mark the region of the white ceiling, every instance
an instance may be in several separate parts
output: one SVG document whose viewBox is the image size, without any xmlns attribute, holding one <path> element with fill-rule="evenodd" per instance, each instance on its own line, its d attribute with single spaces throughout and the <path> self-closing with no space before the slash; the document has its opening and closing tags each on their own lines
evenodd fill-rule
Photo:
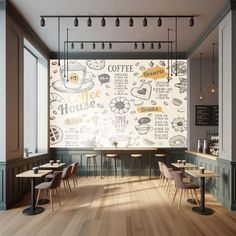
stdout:
<svg viewBox="0 0 236 236">
<path fill-rule="evenodd" d="M 40 37 L 45 43 L 51 51 L 57 52 L 57 19 L 50 19 L 46 18 L 46 27 L 40 27 L 40 15 L 115 15 L 113 16 L 122 15 L 144 15 L 148 16 L 153 15 L 195 15 L 195 27 L 189 27 L 189 19 L 178 19 L 178 51 L 183 52 L 187 52 L 196 40 L 207 27 L 218 13 L 223 7 L 227 0 L 135 0 L 49 0 L 42 0 L 38 1 L 26 0 L 10 0 L 21 13 Z M 66 39 L 66 28 L 69 28 L 69 40 L 85 40 L 98 41 L 96 40 L 107 41 L 112 40 L 143 41 L 141 40 L 150 41 L 167 40 L 167 28 L 171 28 L 170 35 L 170 40 L 175 40 L 175 32 L 174 19 L 168 19 L 164 18 L 162 27 L 156 27 L 156 19 L 148 19 L 148 26 L 143 28 L 142 19 L 134 19 L 134 27 L 129 27 L 127 19 L 120 19 L 120 27 L 115 27 L 114 19 L 110 18 L 106 20 L 106 27 L 101 27 L 100 19 L 93 19 L 93 23 L 92 27 L 87 27 L 87 19 L 79 19 L 79 27 L 73 27 L 73 18 L 68 19 L 61 19 L 61 47 L 63 47 L 63 43 Z M 111 50 L 108 49 L 102 50 L 100 44 L 93 50 L 91 45 L 86 45 L 83 51 L 99 51 L 126 52 L 143 51 L 141 52 L 151 51 L 150 46 L 146 45 L 145 49 L 142 49 L 134 50 L 133 45 L 115 44 Z M 159 50 L 156 47 L 154 51 L 168 51 L 166 46 Z M 217 33 L 210 41 L 217 41 Z M 211 49 L 211 42 L 209 46 L 205 50 Z M 78 44 L 76 51 L 80 50 Z"/>
</svg>

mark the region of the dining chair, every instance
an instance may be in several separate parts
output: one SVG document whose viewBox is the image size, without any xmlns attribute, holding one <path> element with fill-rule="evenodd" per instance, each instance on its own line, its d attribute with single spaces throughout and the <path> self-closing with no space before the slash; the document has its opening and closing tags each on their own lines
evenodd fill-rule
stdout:
<svg viewBox="0 0 236 236">
<path fill-rule="evenodd" d="M 74 162 L 76 163 L 71 164 L 72 166 L 71 173 L 70 177 L 71 176 L 72 179 L 74 184 L 75 189 L 77 184 L 78 186 L 77 177 L 77 173 L 79 162 Z"/>
<path fill-rule="evenodd" d="M 168 196 L 169 191 L 170 193 L 171 185 L 171 181 L 174 180 L 172 174 L 172 173 L 176 171 L 173 171 L 173 170 L 169 168 L 163 163 L 162 168 L 163 166 L 163 172 L 165 180 L 165 181 L 164 187 L 166 187 L 166 192 Z"/>
<path fill-rule="evenodd" d="M 96 175 L 97 177 L 97 155 L 95 154 L 87 154 L 85 155 L 87 160 L 86 161 L 86 179 L 89 173 L 90 176 L 90 165 L 91 167 L 90 163 L 91 165 L 90 161 L 91 159 L 93 160 L 93 164 L 94 172 Z"/>
<path fill-rule="evenodd" d="M 188 182 L 184 182 L 183 179 L 183 172 L 181 171 L 174 171 L 173 170 L 172 175 L 174 179 L 176 189 L 174 195 L 172 202 L 173 204 L 175 199 L 175 198 L 177 194 L 179 188 L 181 190 L 180 193 L 179 201 L 178 206 L 178 211 L 181 205 L 182 197 L 183 190 L 190 190 L 192 196 L 192 191 L 194 192 L 195 198 L 198 205 L 199 205 L 199 202 L 197 196 L 196 190 L 200 188 L 200 186 L 194 183 Z"/>
<path fill-rule="evenodd" d="M 160 173 L 159 182 L 160 180 L 159 185 L 160 187 L 161 185 L 164 180 L 163 166 L 163 163 L 160 161 L 158 161 L 158 164 Z"/>
<path fill-rule="evenodd" d="M 38 191 L 37 199 L 36 204 L 37 205 L 38 203 L 41 191 L 42 190 L 49 190 L 51 206 L 51 210 L 53 211 L 53 198 L 54 190 L 55 190 L 58 200 L 60 207 L 61 205 L 60 199 L 59 197 L 57 188 L 59 188 L 61 182 L 62 172 L 60 171 L 54 171 L 52 180 L 48 182 L 44 182 L 37 185 L 35 187 Z"/>
</svg>

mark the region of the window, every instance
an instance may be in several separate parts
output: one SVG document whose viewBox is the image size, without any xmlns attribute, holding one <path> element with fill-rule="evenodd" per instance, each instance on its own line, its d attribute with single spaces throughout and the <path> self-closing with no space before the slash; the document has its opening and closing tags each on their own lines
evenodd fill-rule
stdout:
<svg viewBox="0 0 236 236">
<path fill-rule="evenodd" d="M 48 72 L 47 59 L 42 56 L 25 38 L 24 40 L 24 143 L 25 157 L 34 155 L 38 153 L 44 153 L 48 152 L 48 81 Z"/>
</svg>

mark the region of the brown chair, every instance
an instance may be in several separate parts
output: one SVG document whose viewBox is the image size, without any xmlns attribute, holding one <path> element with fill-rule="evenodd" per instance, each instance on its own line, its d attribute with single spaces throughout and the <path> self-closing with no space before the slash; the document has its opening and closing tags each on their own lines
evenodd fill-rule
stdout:
<svg viewBox="0 0 236 236">
<path fill-rule="evenodd" d="M 53 200 L 52 195 L 53 197 L 54 189 L 55 189 L 59 204 L 61 206 L 60 200 L 57 189 L 60 185 L 61 181 L 62 173 L 61 171 L 54 171 L 53 173 L 53 177 L 51 181 L 49 182 L 44 182 L 37 185 L 35 187 L 38 191 L 37 199 L 36 204 L 37 205 L 38 203 L 41 191 L 42 190 L 49 190 L 51 205 L 51 209 L 53 212 Z"/>
<path fill-rule="evenodd" d="M 70 165 L 72 165 L 71 173 L 71 177 L 73 181 L 75 189 L 77 184 L 78 186 L 77 179 L 77 171 L 79 162 L 76 162 Z"/>
<path fill-rule="evenodd" d="M 70 176 L 71 178 L 72 165 L 67 166 L 69 167 L 64 168 L 64 171 L 63 169 L 61 180 L 62 178 L 65 192 L 65 196 L 67 196 L 67 186 L 69 190 L 71 193 L 71 187 L 69 181 Z"/>
<path fill-rule="evenodd" d="M 190 190 L 192 196 L 192 190 L 193 190 L 197 204 L 199 205 L 199 202 L 197 196 L 196 189 L 198 189 L 200 188 L 197 184 L 193 183 L 187 183 L 183 181 L 183 172 L 181 171 L 174 171 L 173 170 L 172 175 L 174 179 L 176 189 L 172 202 L 173 203 L 175 199 L 178 189 L 181 189 L 180 196 L 179 200 L 178 209 L 179 210 L 181 203 L 183 190 Z"/>
</svg>

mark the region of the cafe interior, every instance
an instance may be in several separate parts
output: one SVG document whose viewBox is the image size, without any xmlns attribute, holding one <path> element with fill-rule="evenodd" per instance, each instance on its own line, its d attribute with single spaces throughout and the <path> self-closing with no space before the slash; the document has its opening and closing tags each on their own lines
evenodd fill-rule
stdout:
<svg viewBox="0 0 236 236">
<path fill-rule="evenodd" d="M 236 72 L 234 65 L 236 60 L 236 0 L 230 0 L 139 0 L 121 1 L 69 0 L 34 1 L 26 0 L 0 0 L 0 155 L 0 235 L 214 235 L 236 235 L 236 148 L 234 144 L 236 137 L 236 126 L 233 121 L 236 116 L 236 101 L 234 92 Z"/>
</svg>

